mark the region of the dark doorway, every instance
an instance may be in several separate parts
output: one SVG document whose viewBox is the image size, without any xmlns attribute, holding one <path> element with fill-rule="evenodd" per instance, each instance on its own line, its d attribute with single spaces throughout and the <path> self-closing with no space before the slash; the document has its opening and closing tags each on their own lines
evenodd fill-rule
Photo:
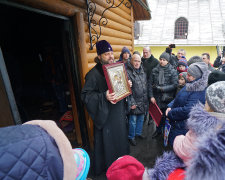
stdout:
<svg viewBox="0 0 225 180">
<path fill-rule="evenodd" d="M 0 21 L 1 25 L 0 32 L 0 44 L 14 95 L 15 99 L 22 122 L 24 122 L 35 119 L 47 119 L 54 120 L 58 125 L 60 119 L 66 112 L 72 109 L 70 97 L 70 90 L 68 81 L 68 62 L 66 65 L 65 54 L 65 48 L 63 44 L 63 35 L 65 28 L 65 21 L 61 19 L 9 6 L 0 4 Z M 68 127 L 63 127 L 65 131 L 74 131 L 74 124 L 72 120 L 69 124 L 62 124 Z"/>
</svg>

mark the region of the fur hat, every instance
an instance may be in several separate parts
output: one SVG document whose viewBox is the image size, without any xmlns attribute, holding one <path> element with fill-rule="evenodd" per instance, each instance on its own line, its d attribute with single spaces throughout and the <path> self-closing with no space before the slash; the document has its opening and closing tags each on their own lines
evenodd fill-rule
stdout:
<svg viewBox="0 0 225 180">
<path fill-rule="evenodd" d="M 207 65 L 203 62 L 196 62 L 198 63 L 194 63 L 190 65 L 187 71 L 190 75 L 197 79 L 201 78 L 203 74 L 204 71 L 208 71 L 208 69 Z"/>
<path fill-rule="evenodd" d="M 154 168 L 150 169 L 147 170 L 148 175 L 150 180 L 165 180 L 169 177 L 167 176 L 176 169 L 179 168 L 184 168 L 185 166 L 182 160 L 177 156 L 176 155 L 173 151 L 169 151 L 167 152 L 165 151 L 162 156 L 158 157 L 155 163 Z"/>
<path fill-rule="evenodd" d="M 206 93 L 206 100 L 211 109 L 215 112 L 225 113 L 225 81 L 222 81 L 214 83 L 207 88 Z"/>
<path fill-rule="evenodd" d="M 131 55 L 130 51 L 127 47 L 123 47 L 121 52 L 119 60 L 123 60 L 123 54 L 125 53 L 129 53 L 129 57 L 131 57 Z"/>
<path fill-rule="evenodd" d="M 208 80 L 208 86 L 209 86 L 214 83 L 220 81 L 225 81 L 225 73 L 217 70 L 212 71 L 209 75 Z"/>
<path fill-rule="evenodd" d="M 164 59 L 168 61 L 168 63 L 170 59 L 170 55 L 168 53 L 164 52 L 160 55 L 159 59 L 163 58 Z"/>
<path fill-rule="evenodd" d="M 110 44 L 105 40 L 100 40 L 102 41 L 98 41 L 96 44 L 96 46 L 97 54 L 100 55 L 106 52 L 113 51 L 113 50 Z"/>
<path fill-rule="evenodd" d="M 143 175 L 145 170 L 144 166 L 137 160 L 133 157 L 128 155 L 125 155 L 113 162 L 111 166 L 108 169 L 106 175 L 108 180 L 142 180 Z"/>
<path fill-rule="evenodd" d="M 200 102 L 196 104 L 192 107 L 190 114 L 189 112 L 189 117 L 186 124 L 187 124 L 187 128 L 193 132 L 198 137 L 199 137 L 206 133 L 209 129 L 213 129 L 214 128 L 218 125 L 219 121 L 217 117 L 213 116 L 207 112 L 205 110 L 203 104 L 201 104 Z"/>
<path fill-rule="evenodd" d="M 178 64 L 178 66 L 181 65 L 185 66 L 187 69 L 188 65 L 187 67 L 187 61 L 185 57 L 186 56 L 182 56 L 182 57 L 183 58 L 179 59 Z"/>
<path fill-rule="evenodd" d="M 187 72 L 183 72 L 181 73 L 180 73 L 178 78 L 179 78 L 183 77 L 185 80 L 186 83 L 187 81 Z"/>
<path fill-rule="evenodd" d="M 190 165 L 187 169 L 185 180 L 224 180 L 225 174 L 225 170 L 224 172 L 225 166 L 225 124 L 223 124 L 220 129 L 216 130 L 214 129 L 210 131 L 205 135 L 200 138 L 199 141 L 197 148 L 198 150 L 193 155 Z"/>
</svg>

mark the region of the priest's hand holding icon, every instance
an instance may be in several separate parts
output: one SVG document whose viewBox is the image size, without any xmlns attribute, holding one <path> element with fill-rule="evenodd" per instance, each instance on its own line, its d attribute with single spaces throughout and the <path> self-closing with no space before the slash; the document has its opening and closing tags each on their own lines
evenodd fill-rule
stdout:
<svg viewBox="0 0 225 180">
<path fill-rule="evenodd" d="M 112 104 L 116 104 L 114 101 L 116 100 L 115 95 L 115 93 L 111 93 L 110 95 L 109 90 L 107 90 L 106 93 L 106 99 L 112 103 Z"/>
</svg>

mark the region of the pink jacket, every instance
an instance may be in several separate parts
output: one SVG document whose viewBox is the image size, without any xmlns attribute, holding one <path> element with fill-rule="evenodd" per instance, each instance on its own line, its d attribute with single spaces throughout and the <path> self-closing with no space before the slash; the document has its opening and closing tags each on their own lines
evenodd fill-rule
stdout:
<svg viewBox="0 0 225 180">
<path fill-rule="evenodd" d="M 191 159 L 192 155 L 192 152 L 197 149 L 196 148 L 195 146 L 196 138 L 195 134 L 190 130 L 186 133 L 185 137 L 184 135 L 180 135 L 175 138 L 173 146 L 173 149 L 177 156 L 182 159 L 186 166 L 190 165 L 188 161 Z"/>
</svg>

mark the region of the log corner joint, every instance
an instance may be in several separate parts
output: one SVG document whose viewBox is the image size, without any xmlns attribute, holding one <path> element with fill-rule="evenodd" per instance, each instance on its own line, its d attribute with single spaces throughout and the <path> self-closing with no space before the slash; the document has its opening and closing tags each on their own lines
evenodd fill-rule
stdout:
<svg viewBox="0 0 225 180">
<path fill-rule="evenodd" d="M 92 42 L 94 42 L 94 41 L 98 42 L 98 41 L 101 36 L 101 25 L 104 26 L 106 26 L 108 22 L 108 20 L 104 15 L 104 13 L 108 10 L 113 8 L 117 8 L 122 5 L 124 4 L 127 8 L 131 8 L 132 6 L 132 1 L 130 0 L 126 1 L 128 2 L 123 2 L 126 0 L 121 0 L 119 4 L 117 5 L 115 5 L 115 0 L 105 0 L 107 4 L 111 5 L 105 9 L 104 9 L 98 22 L 98 24 L 93 18 L 94 15 L 96 10 L 96 4 L 90 0 L 86 0 L 87 11 L 88 17 L 88 23 L 89 33 L 90 45 L 89 49 L 92 50 L 93 50 L 93 47 L 97 44 Z M 97 33 L 96 29 L 95 31 L 95 27 L 99 28 L 99 33 Z"/>
</svg>

